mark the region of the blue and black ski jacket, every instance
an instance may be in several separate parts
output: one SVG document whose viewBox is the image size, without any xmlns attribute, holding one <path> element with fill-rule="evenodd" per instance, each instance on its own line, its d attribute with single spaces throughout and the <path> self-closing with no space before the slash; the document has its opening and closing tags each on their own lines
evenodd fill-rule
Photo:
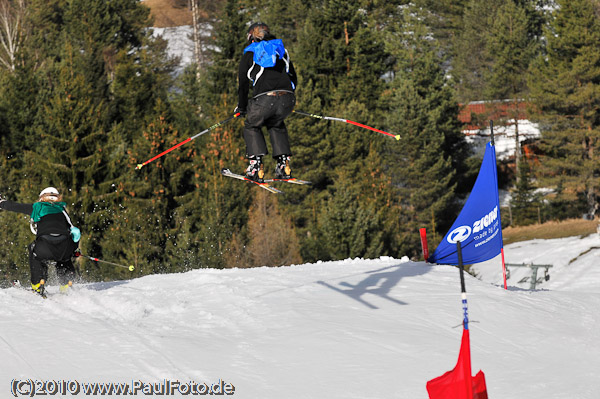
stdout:
<svg viewBox="0 0 600 399">
<path fill-rule="evenodd" d="M 239 75 L 238 73 L 239 86 L 238 95 L 239 93 L 238 107 L 243 110 L 247 109 L 249 89 L 251 83 L 253 86 L 253 97 L 270 91 L 283 90 L 293 92 L 297 84 L 297 78 L 293 64 L 291 61 L 288 53 L 280 39 L 274 39 L 251 43 L 245 50 L 239 66 Z"/>
</svg>

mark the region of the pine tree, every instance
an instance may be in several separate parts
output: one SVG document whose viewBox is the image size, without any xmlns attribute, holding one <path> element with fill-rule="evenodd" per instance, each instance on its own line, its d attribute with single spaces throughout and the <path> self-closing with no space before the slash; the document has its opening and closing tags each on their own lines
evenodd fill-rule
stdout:
<svg viewBox="0 0 600 399">
<path fill-rule="evenodd" d="M 179 156 L 160 158 L 147 166 L 139 172 L 118 184 L 110 202 L 118 209 L 107 222 L 107 230 L 101 241 L 102 255 L 133 264 L 140 274 L 144 274 L 175 271 L 178 265 L 172 259 L 173 248 L 171 242 L 176 239 L 176 227 L 172 217 L 172 212 L 176 204 L 175 198 L 181 189 L 177 175 L 181 166 Z M 145 129 L 142 136 L 134 140 L 128 162 L 128 167 L 132 172 L 136 161 L 146 154 L 157 154 L 179 142 L 176 131 L 171 123 L 171 117 L 168 104 L 158 100 L 155 106 L 155 119 L 150 121 Z"/>
<path fill-rule="evenodd" d="M 302 21 L 311 11 L 314 0 L 256 0 L 247 2 L 252 11 L 250 19 L 246 22 L 265 22 L 270 28 L 271 33 L 284 41 L 284 45 L 294 50 L 294 44 L 297 43 L 299 31 L 302 25 Z"/>
<path fill-rule="evenodd" d="M 303 263 L 299 250 L 299 241 L 288 218 L 280 211 L 276 198 L 270 193 L 261 191 L 254 195 L 254 200 L 249 212 L 248 228 L 249 242 L 245 249 L 248 254 L 248 261 L 250 266 L 279 266 Z"/>
<path fill-rule="evenodd" d="M 242 145 L 239 138 L 239 126 L 230 124 L 214 130 L 204 137 L 192 156 L 195 167 L 189 179 L 195 189 L 177 199 L 179 205 L 176 214 L 176 219 L 183 227 L 182 236 L 177 245 L 196 255 L 196 263 L 202 267 L 227 267 L 225 255 L 230 249 L 230 241 L 233 233 L 242 230 L 248 219 L 248 209 L 255 187 L 251 187 L 221 176 L 220 171 L 224 168 L 236 169 L 242 160 Z M 225 114 L 222 110 L 218 117 L 224 119 Z"/>
<path fill-rule="evenodd" d="M 134 2 L 124 1 L 111 3 L 109 8 L 114 14 L 117 35 L 108 43 L 102 56 L 105 63 L 104 74 L 108 87 L 106 91 L 108 99 L 110 121 L 105 140 L 103 170 L 104 177 L 98 185 L 94 199 L 94 210 L 87 215 L 96 237 L 89 250 L 99 257 L 103 257 L 124 264 L 134 264 L 137 274 L 170 271 L 178 266 L 173 260 L 172 242 L 177 238 L 170 210 L 175 207 L 174 197 L 189 188 L 184 184 L 178 185 L 180 178 L 169 168 L 175 159 L 163 159 L 136 172 L 134 166 L 157 154 L 153 152 L 182 140 L 177 136 L 178 130 L 174 123 L 167 94 L 172 84 L 171 74 L 175 67 L 174 60 L 166 58 L 166 42 L 161 39 L 152 39 L 148 31 L 139 28 L 147 24 L 148 10 L 138 4 L 132 9 Z M 93 277 L 101 271 L 120 278 L 130 276 L 129 271 L 101 264 L 99 269 L 90 268 Z M 164 161 L 168 172 L 164 173 L 156 169 Z M 146 218 L 150 211 L 156 217 Z"/>
<path fill-rule="evenodd" d="M 29 229 L 29 218 L 25 215 L 9 212 L 1 212 L 0 220 L 4 227 L 0 232 L 0 244 L 4 250 L 0 252 L 0 286 L 12 286 L 12 280 L 29 281 L 29 268 L 27 250 L 27 246 L 32 242 L 34 238 Z M 0 151 L 0 167 L 3 172 L 3 178 L 0 184 L 0 196 L 5 199 L 30 203 L 34 201 L 36 193 L 29 192 L 29 187 L 20 186 L 22 179 L 19 172 L 20 160 L 13 155 L 6 152 L 4 145 Z"/>
<path fill-rule="evenodd" d="M 245 44 L 247 27 L 244 12 L 246 9 L 242 0 L 227 0 L 221 17 L 214 29 L 215 38 L 214 43 L 214 47 L 219 50 L 214 50 L 212 55 L 213 63 L 205 77 L 206 81 L 202 82 L 210 87 L 207 98 L 211 100 L 215 100 L 225 93 L 232 96 L 237 94 L 237 80 L 238 66 Z M 231 110 L 237 105 L 237 97 Z"/>
<path fill-rule="evenodd" d="M 527 93 L 526 72 L 532 59 L 536 54 L 539 44 L 535 41 L 536 37 L 529 31 L 529 23 L 525 8 L 520 7 L 510 0 L 500 6 L 491 20 L 492 22 L 486 44 L 486 51 L 493 57 L 494 61 L 489 70 L 484 71 L 487 83 L 488 98 L 503 99 L 510 99 L 522 97 Z"/>
<path fill-rule="evenodd" d="M 486 50 L 487 37 L 489 33 L 489 26 L 490 16 L 496 15 L 496 11 L 506 0 L 471 0 L 467 3 L 461 22 L 462 27 L 453 38 L 452 65 L 452 76 L 456 81 L 458 100 L 466 104 L 471 101 L 489 99 L 485 96 L 486 86 L 486 72 L 493 63 L 492 55 Z"/>
<path fill-rule="evenodd" d="M 545 19 L 544 8 L 547 4 L 548 0 L 494 0 L 490 1 L 470 0 L 465 6 L 461 21 L 462 27 L 454 31 L 452 41 L 452 75 L 456 82 L 459 99 L 464 103 L 477 100 L 496 100 L 511 99 L 516 95 L 526 95 L 525 72 L 539 47 L 542 34 L 542 29 Z"/>
<path fill-rule="evenodd" d="M 398 200 L 402 208 L 400 245 L 404 253 L 417 253 L 417 242 L 412 238 L 419 227 L 427 227 L 431 230 L 442 231 L 450 226 L 457 212 L 457 194 L 461 192 L 459 185 L 468 171 L 465 164 L 468 152 L 457 118 L 458 107 L 453 92 L 448 83 L 434 42 L 428 39 L 428 30 L 420 23 L 415 10 L 407 9 L 403 15 L 404 23 L 390 35 L 388 42 L 397 61 L 397 67 L 389 99 L 389 126 L 394 132 L 401 133 L 400 145 L 389 144 L 386 159 L 393 185 L 398 187 Z"/>
<path fill-rule="evenodd" d="M 104 2 L 83 0 L 75 2 L 31 0 L 28 12 L 27 26 L 30 32 L 20 54 L 22 61 L 2 89 L 4 94 L 0 108 L 18 107 L 20 111 L 7 114 L 8 135 L 12 144 L 11 151 L 17 165 L 14 175 L 21 188 L 13 189 L 14 199 L 32 202 L 31 187 L 57 186 L 65 196 L 73 222 L 81 228 L 83 235 L 80 245 L 84 252 L 103 257 L 102 249 L 110 256 L 118 252 L 128 238 L 126 230 L 112 236 L 111 249 L 102 246 L 109 225 L 119 221 L 123 205 L 117 197 L 119 183 L 127 183 L 126 155 L 152 117 L 158 99 L 165 99 L 169 85 L 170 64 L 164 61 L 164 50 L 150 41 L 147 30 L 149 10 L 135 0 L 119 0 Z M 92 278 L 123 276 L 107 267 L 97 268 L 85 266 Z M 132 83 L 125 90 L 126 82 Z"/>
<path fill-rule="evenodd" d="M 249 207 L 254 193 L 251 188 L 220 175 L 222 167 L 237 171 L 243 168 L 244 156 L 244 145 L 241 132 L 242 122 L 238 118 L 231 122 L 199 138 L 195 143 L 195 151 L 191 154 L 195 167 L 188 178 L 195 189 L 177 198 L 176 222 L 183 229 L 176 245 L 192 256 L 185 256 L 189 263 L 194 262 L 201 267 L 228 267 L 228 254 L 235 250 L 235 244 L 246 245 L 248 238 L 245 233 Z M 239 10 L 247 10 L 241 1 L 227 0 L 220 21 L 215 27 L 215 47 L 220 49 L 212 54 L 213 62 L 202 75 L 202 82 L 194 81 L 190 75 L 186 76 L 185 89 L 180 102 L 186 111 L 179 111 L 184 120 L 191 122 L 189 128 L 195 128 L 194 133 L 232 115 L 237 103 L 237 76 L 238 66 L 245 43 L 246 22 L 245 14 Z M 237 231 L 236 242 L 232 242 L 232 237 Z M 192 87 L 199 87 L 199 92 L 192 91 Z"/>
<path fill-rule="evenodd" d="M 486 51 L 490 54 L 493 61 L 489 69 L 484 72 L 484 77 L 486 81 L 486 98 L 501 100 L 511 100 L 513 105 L 508 114 L 508 118 L 515 128 L 515 146 L 516 150 L 515 159 L 517 179 L 520 174 L 520 161 L 521 155 L 519 131 L 519 103 L 528 95 L 527 78 L 527 73 L 530 64 L 540 48 L 539 38 L 535 33 L 530 31 L 532 27 L 527 14 L 526 6 L 520 6 L 511 0 L 508 0 L 498 8 L 495 15 L 491 21 L 490 31 L 487 37 Z"/>
<path fill-rule="evenodd" d="M 351 180 L 344 176 L 339 176 L 332 188 L 334 190 L 326 205 L 322 210 L 322 214 L 319 219 L 321 234 L 329 259 L 342 259 L 352 257 L 372 258 L 381 256 L 384 248 L 383 237 L 384 232 L 382 216 L 378 213 L 374 203 L 366 204 L 360 200 L 360 194 L 354 188 Z"/>
<path fill-rule="evenodd" d="M 541 205 L 538 197 L 535 193 L 535 188 L 533 184 L 532 179 L 530 164 L 526 159 L 524 159 L 519 170 L 520 175 L 511 200 L 511 206 L 512 218 L 514 225 L 519 226 L 532 224 L 538 222 L 538 214 Z"/>
<path fill-rule="evenodd" d="M 570 192 L 575 199 L 579 193 L 585 197 L 587 204 L 587 213 L 593 215 L 598 207 L 598 196 L 600 169 L 599 159 L 596 154 L 600 140 L 600 118 L 597 112 L 600 101 L 600 91 L 598 87 L 600 80 L 600 50 L 597 45 L 600 35 L 600 22 L 596 16 L 597 6 L 596 2 L 591 0 L 576 0 L 572 1 L 557 1 L 557 7 L 545 36 L 547 41 L 546 54 L 540 56 L 532 69 L 530 84 L 533 99 L 543 115 L 543 149 L 546 155 L 543 159 L 544 185 L 556 186 L 560 181 L 564 186 L 564 193 Z"/>
<path fill-rule="evenodd" d="M 44 117 L 39 123 L 35 132 L 38 143 L 25 153 L 26 171 L 29 179 L 35 182 L 36 187 L 55 186 L 60 188 L 69 206 L 69 210 L 73 223 L 85 232 L 87 227 L 83 216 L 93 210 L 93 200 L 98 184 L 103 181 L 103 171 L 101 167 L 103 160 L 102 148 L 105 143 L 105 133 L 107 117 L 107 103 L 96 95 L 96 87 L 79 72 L 85 68 L 85 62 L 76 50 L 66 43 L 64 61 L 57 64 L 56 79 L 52 94 L 43 110 Z M 85 248 L 88 241 L 95 239 L 91 230 L 81 244 Z"/>
<path fill-rule="evenodd" d="M 446 55 L 450 55 L 452 51 L 452 45 L 456 37 L 460 32 L 463 27 L 463 16 L 468 0 L 417 0 L 413 3 L 421 9 L 426 25 L 430 27 L 433 36 L 440 44 L 441 51 Z"/>
<path fill-rule="evenodd" d="M 299 87 L 297 91 L 297 108 L 312 113 L 351 119 L 383 128 L 383 120 L 378 107 L 385 84 L 382 78 L 388 65 L 381 61 L 389 58 L 385 51 L 383 37 L 378 28 L 382 22 L 375 20 L 374 15 L 379 15 L 380 9 L 369 2 L 348 3 L 335 0 L 314 1 L 311 10 L 301 28 L 292 56 L 299 74 Z M 292 136 L 293 166 L 300 176 L 314 183 L 312 192 L 299 192 L 292 206 L 288 206 L 303 238 L 303 258 L 310 261 L 324 255 L 318 246 L 322 225 L 317 222 L 320 204 L 334 196 L 332 188 L 339 176 L 362 176 L 362 169 L 372 147 L 376 151 L 382 149 L 384 138 L 350 125 L 337 122 L 325 122 L 297 115 L 288 124 Z M 348 184 L 359 186 L 357 180 L 347 180 Z M 360 203 L 361 208 L 369 208 L 366 201 Z M 339 234 L 354 234 L 350 230 Z M 356 187 L 351 187 L 350 191 L 357 192 Z"/>
<path fill-rule="evenodd" d="M 30 63 L 17 67 L 11 74 L 2 74 L 2 80 L 0 102 L 0 112 L 2 116 L 2 125 L 3 149 L 16 156 L 21 162 L 23 152 L 34 147 L 37 141 L 35 133 L 36 125 L 41 117 L 38 112 L 49 99 L 50 89 L 42 74 L 36 71 Z"/>
</svg>

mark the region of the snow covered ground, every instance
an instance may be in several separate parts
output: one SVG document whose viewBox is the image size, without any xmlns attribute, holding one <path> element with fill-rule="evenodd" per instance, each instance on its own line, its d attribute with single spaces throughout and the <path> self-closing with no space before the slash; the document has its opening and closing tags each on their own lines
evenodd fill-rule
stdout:
<svg viewBox="0 0 600 399">
<path fill-rule="evenodd" d="M 499 160 L 505 160 L 514 156 L 516 149 L 515 137 L 516 131 L 513 119 L 508 126 L 494 126 L 494 136 L 496 153 Z M 471 147 L 474 153 L 484 155 L 486 143 L 490 142 L 491 134 L 489 126 L 481 130 L 463 130 L 467 142 Z M 539 125 L 528 120 L 518 120 L 519 136 L 519 142 L 522 143 L 530 139 L 536 139 L 541 137 L 541 133 L 539 129 Z"/>
<path fill-rule="evenodd" d="M 517 264 L 552 265 L 548 270 L 549 280 L 544 279 L 545 268 L 538 269 L 538 282 L 535 289 L 540 290 L 600 293 L 600 235 L 594 234 L 583 237 L 579 236 L 561 239 L 543 240 L 535 240 L 510 244 L 505 247 L 505 264 Z M 501 258 L 497 257 L 489 261 L 474 265 L 473 269 L 477 276 L 484 281 L 499 285 L 503 285 Z M 526 289 L 530 288 L 532 272 L 531 267 L 509 267 L 510 275 L 506 283 L 511 286 Z"/>
<path fill-rule="evenodd" d="M 78 392 L 65 397 L 126 397 L 121 395 L 85 395 L 92 387 L 87 383 L 122 383 L 142 397 L 151 397 L 149 383 L 159 390 L 166 386 L 179 398 L 191 380 L 197 393 L 211 387 L 217 392 L 225 391 L 238 398 L 427 398 L 425 382 L 455 367 L 460 346 L 462 313 L 458 270 L 454 267 L 412 262 L 405 259 L 382 258 L 374 260 L 359 259 L 271 268 L 214 270 L 204 269 L 179 274 L 149 276 L 128 281 L 81 284 L 64 296 L 51 286 L 47 301 L 18 288 L 0 289 L 0 397 L 12 397 L 11 389 L 25 394 L 31 381 L 52 381 L 45 386 L 47 392 Z M 539 241 L 507 245 L 507 260 L 554 262 L 550 280 L 532 292 L 518 285 L 516 271 L 509 281 L 510 290 L 503 290 L 497 277 L 501 266 L 490 261 L 477 270 L 484 281 L 467 275 L 473 373 L 481 369 L 485 372 L 490 398 L 539 399 L 598 398 L 600 383 L 600 278 L 596 258 L 600 252 L 600 236 Z"/>
</svg>

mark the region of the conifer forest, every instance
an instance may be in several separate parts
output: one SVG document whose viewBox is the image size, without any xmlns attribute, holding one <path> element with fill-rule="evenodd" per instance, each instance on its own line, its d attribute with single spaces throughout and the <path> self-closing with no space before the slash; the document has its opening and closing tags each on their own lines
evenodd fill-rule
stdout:
<svg viewBox="0 0 600 399">
<path fill-rule="evenodd" d="M 360 257 L 420 256 L 419 227 L 427 228 L 431 248 L 439 242 L 456 217 L 476 178 L 481 159 L 467 144 L 458 115 L 463 105 L 475 101 L 526 101 L 528 119 L 539 124 L 541 133 L 533 158 L 518 152 L 510 165 L 498 165 L 500 187 L 512 192 L 511 221 L 503 210 L 502 225 L 537 223 L 541 214 L 545 220 L 594 215 L 599 205 L 600 173 L 600 0 L 258 0 L 184 1 L 205 8 L 211 34 L 205 37 L 203 57 L 181 70 L 166 50 L 166 41 L 152 34 L 151 10 L 139 0 L 0 0 L 0 195 L 14 201 L 33 203 L 43 187 L 56 186 L 63 195 L 74 225 L 82 230 L 81 253 L 136 267 L 134 272 L 89 260 L 78 263 L 85 281 L 124 279 L 148 274 L 180 272 L 195 268 L 275 266 Z M 286 119 L 293 153 L 291 163 L 294 176 L 314 183 L 310 186 L 281 184 L 282 196 L 219 174 L 223 167 L 242 174 L 247 165 L 242 134 L 243 118 L 236 118 L 139 169 L 135 166 L 234 114 L 238 97 L 237 67 L 245 47 L 248 25 L 264 21 L 287 48 L 297 72 L 296 109 L 310 114 L 345 118 L 401 136 L 399 140 L 345 123 L 293 114 Z M 0 268 L 5 279 L 26 279 L 28 272 L 27 245 L 33 240 L 27 215 L 0 211 Z M 267 175 L 272 174 L 276 162 L 269 155 L 264 158 Z"/>
</svg>

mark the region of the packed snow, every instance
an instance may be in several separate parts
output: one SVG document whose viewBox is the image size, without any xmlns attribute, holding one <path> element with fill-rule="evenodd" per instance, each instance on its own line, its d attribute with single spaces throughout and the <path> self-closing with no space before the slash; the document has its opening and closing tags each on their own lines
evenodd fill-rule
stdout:
<svg viewBox="0 0 600 399">
<path fill-rule="evenodd" d="M 224 392 L 238 398 L 428 398 L 425 382 L 452 369 L 456 364 L 462 331 L 462 309 L 458 268 L 384 257 L 372 260 L 353 259 L 273 268 L 235 269 L 200 269 L 178 274 L 148 276 L 127 281 L 78 284 L 67 294 L 60 294 L 56 286 L 50 286 L 48 300 L 20 288 L 0 289 L 0 396 L 5 397 L 27 393 L 29 380 L 51 392 L 79 392 L 65 397 L 108 397 L 88 395 L 92 383 L 119 383 L 141 396 L 152 397 L 149 383 L 159 390 L 166 384 L 176 398 L 193 386 L 193 393 Z M 549 278 L 532 291 L 517 282 L 525 270 L 511 272 L 508 291 L 502 288 L 501 267 L 496 260 L 474 267 L 478 278 L 467 275 L 473 373 L 484 370 L 490 398 L 538 399 L 597 398 L 600 391 L 600 272 L 596 260 L 600 253 L 600 236 L 554 240 L 538 240 L 506 246 L 507 262 L 553 263 Z"/>
</svg>

